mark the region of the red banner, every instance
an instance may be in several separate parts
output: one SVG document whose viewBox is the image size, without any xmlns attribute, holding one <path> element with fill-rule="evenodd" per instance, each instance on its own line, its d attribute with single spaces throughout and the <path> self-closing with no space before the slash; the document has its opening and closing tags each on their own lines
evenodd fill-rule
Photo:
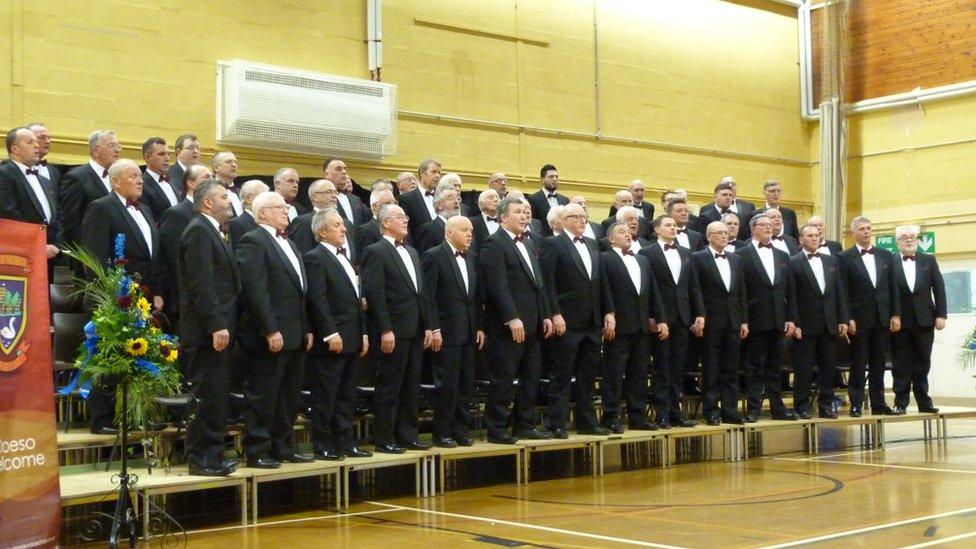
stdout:
<svg viewBox="0 0 976 549">
<path fill-rule="evenodd" d="M 60 526 L 60 501 L 56 419 L 54 412 L 51 345 L 45 228 L 40 225 L 0 219 L 0 544 L 4 547 L 44 547 L 57 545 Z"/>
</svg>

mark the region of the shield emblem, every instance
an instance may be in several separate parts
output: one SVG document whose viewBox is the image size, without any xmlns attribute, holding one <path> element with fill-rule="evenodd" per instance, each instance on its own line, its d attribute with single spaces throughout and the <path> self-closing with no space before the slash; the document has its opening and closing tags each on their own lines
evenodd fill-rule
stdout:
<svg viewBox="0 0 976 549">
<path fill-rule="evenodd" d="M 23 335 L 27 320 L 27 301 L 26 297 L 27 277 L 10 276 L 2 275 L 0 279 L 0 350 L 5 357 L 9 356 L 14 350 Z"/>
</svg>

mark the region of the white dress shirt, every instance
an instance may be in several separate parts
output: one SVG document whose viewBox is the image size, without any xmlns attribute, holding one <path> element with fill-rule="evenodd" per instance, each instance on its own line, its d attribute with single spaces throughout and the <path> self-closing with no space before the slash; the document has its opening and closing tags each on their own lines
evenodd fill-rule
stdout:
<svg viewBox="0 0 976 549">
<path fill-rule="evenodd" d="M 637 214 L 639 218 L 644 218 L 644 216 L 643 203 L 634 203 L 633 206 L 637 210 Z"/>
<path fill-rule="evenodd" d="M 869 250 L 872 248 L 863 248 L 859 245 L 855 246 L 860 254 L 860 258 L 865 266 L 869 276 L 873 288 L 877 288 L 876 259 L 875 254 L 869 253 L 861 253 L 863 250 Z"/>
<path fill-rule="evenodd" d="M 413 290 L 417 293 L 419 287 L 418 284 L 417 274 L 411 257 L 405 246 L 395 246 L 396 239 L 388 235 L 383 235 L 383 238 L 393 246 L 397 254 L 407 270 L 413 285 Z"/>
<path fill-rule="evenodd" d="M 49 225 L 51 221 L 51 206 L 47 196 L 36 174 L 27 174 L 28 167 L 16 161 L 12 161 L 26 178 L 29 184 L 31 190 L 42 207 L 44 218 Z"/>
<path fill-rule="evenodd" d="M 775 278 L 774 255 L 771 248 L 761 247 L 759 241 L 753 239 L 752 244 L 756 249 L 770 281 L 775 283 Z"/>
<path fill-rule="evenodd" d="M 662 240 L 658 240 L 658 242 L 661 247 L 668 264 L 670 270 L 675 284 L 677 284 L 681 273 L 681 258 L 678 250 L 674 249 L 665 250 L 664 247 L 666 243 Z"/>
<path fill-rule="evenodd" d="M 574 247 L 579 255 L 585 268 L 589 280 L 593 278 L 592 269 L 592 259 L 590 256 L 589 250 L 584 242 L 575 241 L 572 233 L 566 232 L 567 236 L 572 240 Z"/>
<path fill-rule="evenodd" d="M 465 289 L 465 293 L 469 293 L 469 282 L 466 262 L 466 258 L 457 255 L 458 249 L 453 246 L 449 241 L 447 241 L 452 253 L 459 268 L 461 273 Z"/>
<path fill-rule="evenodd" d="M 621 257 L 631 279 L 637 293 L 639 295 L 641 291 L 641 275 L 639 263 L 637 262 L 636 257 L 628 254 L 624 254 L 622 250 L 616 247 L 612 247 L 613 251 Z"/>
<path fill-rule="evenodd" d="M 818 283 L 822 295 L 825 292 L 825 276 L 822 261 L 820 257 L 816 257 L 810 258 L 807 254 L 808 261 Z M 804 250 L 802 253 L 806 254 L 809 253 Z"/>
<path fill-rule="evenodd" d="M 907 256 L 900 254 L 901 259 L 906 282 L 910 290 L 914 293 L 916 284 L 916 274 L 917 276 L 916 266 L 917 256 L 913 256 L 916 260 L 906 260 L 903 258 Z"/>
<path fill-rule="evenodd" d="M 352 209 L 350 201 L 348 196 L 342 192 L 337 193 L 337 204 L 343 211 L 346 215 L 346 217 L 349 221 L 354 222 L 354 218 Z"/>
<path fill-rule="evenodd" d="M 486 227 L 489 235 L 493 235 L 499 228 L 499 224 L 497 220 L 497 213 L 494 219 L 496 220 L 489 220 L 489 215 L 482 213 L 483 220 L 485 221 Z"/>
<path fill-rule="evenodd" d="M 730 291 L 731 279 L 731 271 L 729 259 L 724 254 L 724 252 L 718 251 L 709 246 L 709 250 L 712 254 L 713 261 L 715 262 L 725 287 L 726 291 Z M 714 256 L 719 253 L 723 253 L 723 257 L 716 257 Z"/>
<path fill-rule="evenodd" d="M 436 217 L 436 212 L 434 204 L 434 195 L 427 195 L 427 190 L 420 185 L 417 185 L 428 211 L 430 218 L 433 219 Z"/>
<path fill-rule="evenodd" d="M 532 267 L 532 263 L 528 252 L 524 242 L 514 240 L 516 235 L 508 230 L 509 229 L 504 229 L 511 239 L 513 239 L 515 245 L 517 249 L 520 253 L 528 266 L 533 279 L 534 281 L 537 277 Z"/>
<path fill-rule="evenodd" d="M 170 207 L 175 206 L 178 202 L 178 198 L 169 181 L 160 181 L 160 175 L 147 168 L 146 172 L 150 175 L 163 191 L 170 204 Z"/>
<path fill-rule="evenodd" d="M 831 251 L 830 250 L 827 246 L 825 241 L 824 240 L 818 248 L 818 252 L 822 254 L 828 255 L 832 255 Z"/>
<path fill-rule="evenodd" d="M 787 245 L 785 239 L 779 239 L 771 238 L 771 242 L 775 248 L 785 252 L 789 255 L 791 255 Z"/>
<path fill-rule="evenodd" d="M 324 241 L 320 244 L 336 256 L 354 289 L 356 295 L 360 298 L 360 283 L 359 278 L 356 272 L 348 258 L 348 241 L 344 246 L 346 254 L 338 254 L 338 248 Z"/>
<path fill-rule="evenodd" d="M 676 238 L 678 245 L 690 250 L 690 242 L 687 233 L 683 232 L 678 232 Z M 685 230 L 689 229 L 686 227 L 684 228 L 679 228 L 679 230 L 683 229 Z"/>
<path fill-rule="evenodd" d="M 230 201 L 236 217 L 243 214 L 244 210 L 243 203 L 237 193 L 232 190 L 228 189 L 228 197 Z M 219 183 L 224 184 L 222 181 Z M 230 183 L 233 184 L 233 181 Z"/>
<path fill-rule="evenodd" d="M 127 199 L 115 192 L 116 196 L 120 201 L 125 209 L 133 220 L 135 221 L 141 232 L 147 245 L 149 252 L 151 258 L 154 254 L 152 238 L 152 232 L 149 224 L 140 210 L 133 206 L 127 205 Z"/>
<path fill-rule="evenodd" d="M 302 269 L 298 258 L 291 246 L 290 241 L 286 238 L 277 236 L 277 230 L 273 227 L 263 224 L 258 225 L 269 232 L 279 248 L 283 251 L 300 280 L 301 287 L 303 291 L 306 289 L 306 283 L 302 274 Z"/>
<path fill-rule="evenodd" d="M 91 168 L 100 178 L 108 194 L 113 192 L 111 185 L 110 179 L 107 173 L 107 169 L 98 164 L 93 160 L 89 160 L 89 164 Z"/>
<path fill-rule="evenodd" d="M 39 164 L 34 165 L 39 171 L 40 175 L 41 175 L 50 181 L 52 181 L 51 174 L 50 176 L 50 171 L 47 165 Z"/>
<path fill-rule="evenodd" d="M 596 240 L 596 237 L 592 227 L 589 222 L 587 222 L 584 229 L 583 236 Z"/>
<path fill-rule="evenodd" d="M 287 209 L 287 214 L 289 222 L 293 221 L 298 215 L 297 209 L 294 205 L 286 203 Z"/>
<path fill-rule="evenodd" d="M 546 189 L 542 186 L 541 190 L 544 196 L 549 204 L 551 208 L 558 206 L 558 201 L 557 197 L 553 196 L 554 197 L 549 197 L 550 194 L 556 195 L 556 191 L 551 192 Z"/>
</svg>

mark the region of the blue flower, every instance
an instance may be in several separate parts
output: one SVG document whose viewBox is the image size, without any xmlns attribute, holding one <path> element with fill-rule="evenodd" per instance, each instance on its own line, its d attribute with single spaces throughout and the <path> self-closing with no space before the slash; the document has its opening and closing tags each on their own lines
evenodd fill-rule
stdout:
<svg viewBox="0 0 976 549">
<path fill-rule="evenodd" d="M 120 280 L 119 287 L 119 296 L 129 295 L 130 291 L 131 283 L 131 278 L 127 275 L 123 275 Z"/>
<path fill-rule="evenodd" d="M 115 259 L 123 259 L 125 254 L 125 235 L 122 233 L 118 233 L 115 238 L 114 244 L 115 250 Z"/>
<path fill-rule="evenodd" d="M 98 336 L 89 336 L 84 343 L 86 351 L 88 356 L 95 354 L 97 350 L 97 344 L 100 339 Z"/>
<path fill-rule="evenodd" d="M 157 366 L 151 362 L 143 359 L 139 359 L 135 361 L 136 366 L 157 377 L 159 376 L 159 370 Z"/>
</svg>

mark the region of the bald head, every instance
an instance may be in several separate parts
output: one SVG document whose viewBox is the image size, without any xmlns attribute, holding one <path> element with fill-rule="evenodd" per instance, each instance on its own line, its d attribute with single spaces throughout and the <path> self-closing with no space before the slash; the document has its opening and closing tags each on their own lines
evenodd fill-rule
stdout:
<svg viewBox="0 0 976 549">
<path fill-rule="evenodd" d="M 634 198 L 629 190 L 624 189 L 616 192 L 614 196 L 614 201 L 615 205 L 618 210 L 625 206 L 632 206 L 634 202 Z"/>
<path fill-rule="evenodd" d="M 473 227 L 471 221 L 466 217 L 458 215 L 450 218 L 446 221 L 445 228 L 445 239 L 456 249 L 460 251 L 465 251 L 470 247 L 473 233 Z"/>
</svg>

